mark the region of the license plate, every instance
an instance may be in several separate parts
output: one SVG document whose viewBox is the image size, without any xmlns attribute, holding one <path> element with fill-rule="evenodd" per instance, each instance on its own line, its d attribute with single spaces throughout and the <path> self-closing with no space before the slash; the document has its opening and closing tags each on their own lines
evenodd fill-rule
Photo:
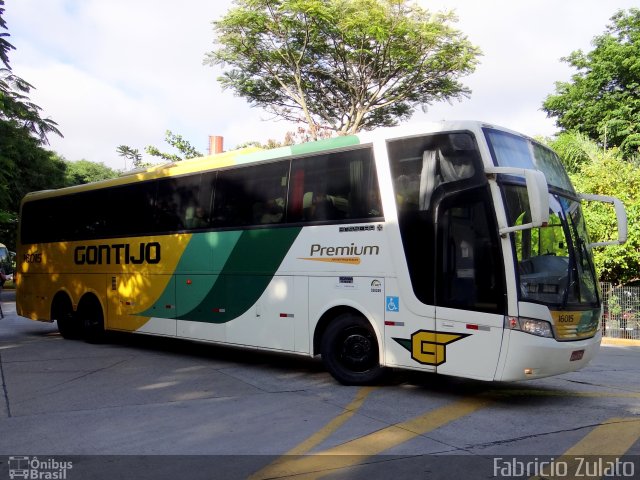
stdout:
<svg viewBox="0 0 640 480">
<path fill-rule="evenodd" d="M 582 359 L 585 351 L 584 349 L 580 350 L 577 350 L 572 352 L 571 354 L 570 361 L 577 361 Z"/>
</svg>

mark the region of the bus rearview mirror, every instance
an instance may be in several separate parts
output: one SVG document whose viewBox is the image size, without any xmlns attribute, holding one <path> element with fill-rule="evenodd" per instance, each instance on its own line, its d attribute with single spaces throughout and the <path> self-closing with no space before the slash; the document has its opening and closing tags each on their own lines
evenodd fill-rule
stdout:
<svg viewBox="0 0 640 480">
<path fill-rule="evenodd" d="M 525 178 L 531 218 L 531 222 L 515 226 L 499 225 L 499 234 L 505 235 L 511 232 L 529 229 L 543 226 L 547 224 L 549 220 L 549 199 L 548 186 L 545 176 L 541 171 L 530 169 L 511 167 L 497 167 L 486 167 L 485 172 L 489 175 L 496 175 L 500 174 L 520 176 Z"/>
</svg>

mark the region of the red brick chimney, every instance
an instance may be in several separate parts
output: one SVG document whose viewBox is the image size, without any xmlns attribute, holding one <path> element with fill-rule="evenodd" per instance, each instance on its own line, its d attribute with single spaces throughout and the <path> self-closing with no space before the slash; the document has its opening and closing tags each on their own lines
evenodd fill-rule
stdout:
<svg viewBox="0 0 640 480">
<path fill-rule="evenodd" d="M 223 137 L 221 136 L 209 136 L 209 155 L 223 153 Z"/>
</svg>

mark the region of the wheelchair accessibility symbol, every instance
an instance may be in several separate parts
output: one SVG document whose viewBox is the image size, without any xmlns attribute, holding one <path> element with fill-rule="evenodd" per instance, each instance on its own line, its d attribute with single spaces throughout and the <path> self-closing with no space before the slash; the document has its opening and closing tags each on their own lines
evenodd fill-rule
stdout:
<svg viewBox="0 0 640 480">
<path fill-rule="evenodd" d="M 399 297 L 395 296 L 387 296 L 386 299 L 386 311 L 391 312 L 398 312 L 399 310 Z"/>
</svg>

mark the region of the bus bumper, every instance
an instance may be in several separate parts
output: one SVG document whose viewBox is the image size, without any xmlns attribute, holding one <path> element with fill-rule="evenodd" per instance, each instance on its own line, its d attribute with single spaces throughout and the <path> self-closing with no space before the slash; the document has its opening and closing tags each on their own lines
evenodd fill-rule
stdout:
<svg viewBox="0 0 640 480">
<path fill-rule="evenodd" d="M 576 341 L 559 342 L 554 339 L 539 337 L 519 331 L 505 331 L 508 336 L 506 357 L 504 361 L 502 371 L 497 371 L 496 380 L 503 381 L 512 381 L 539 378 L 566 373 L 577 370 L 585 366 L 595 356 L 599 349 L 602 337 L 600 331 L 592 338 Z"/>
</svg>

